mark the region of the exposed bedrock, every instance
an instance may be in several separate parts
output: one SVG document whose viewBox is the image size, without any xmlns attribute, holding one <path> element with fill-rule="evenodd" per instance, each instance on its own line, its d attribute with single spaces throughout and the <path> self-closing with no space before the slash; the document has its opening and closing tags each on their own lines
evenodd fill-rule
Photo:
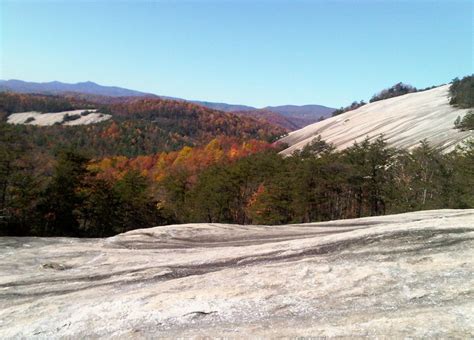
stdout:
<svg viewBox="0 0 474 340">
<path fill-rule="evenodd" d="M 474 210 L 438 210 L 395 215 L 318 223 L 280 226 L 244 226 L 217 224 L 199 224 L 177 225 L 137 230 L 106 239 L 42 238 L 0 237 L 0 338 L 119 337 L 123 338 L 228 336 L 233 337 L 261 336 L 266 337 L 291 336 L 364 337 L 451 337 L 468 338 L 474 335 Z"/>
</svg>

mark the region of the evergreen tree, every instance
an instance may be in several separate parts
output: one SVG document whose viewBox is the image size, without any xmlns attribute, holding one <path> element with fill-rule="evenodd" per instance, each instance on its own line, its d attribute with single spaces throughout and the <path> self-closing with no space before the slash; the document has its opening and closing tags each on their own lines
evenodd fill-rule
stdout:
<svg viewBox="0 0 474 340">
<path fill-rule="evenodd" d="M 80 235 L 78 218 L 79 210 L 83 204 L 84 198 L 81 194 L 81 188 L 84 180 L 88 172 L 87 167 L 88 158 L 69 149 L 59 151 L 57 161 L 52 179 L 43 196 L 43 200 L 40 209 L 45 220 L 44 229 L 42 232 L 45 235 L 61 235 L 76 236 Z"/>
<path fill-rule="evenodd" d="M 28 152 L 27 144 L 24 139 L 16 135 L 15 127 L 0 122 L 0 235 L 27 235 L 36 234 L 36 229 L 38 214 L 37 208 L 38 198 L 42 189 L 42 181 L 37 172 L 34 158 Z"/>
<path fill-rule="evenodd" d="M 86 181 L 81 193 L 84 199 L 82 205 L 79 210 L 80 212 L 80 228 L 81 234 L 90 237 L 104 237 L 113 235 L 120 232 L 122 203 L 119 194 L 113 184 L 104 179 L 97 178 L 93 176 L 89 176 Z"/>
<path fill-rule="evenodd" d="M 357 198 L 357 216 L 385 214 L 389 200 L 393 182 L 393 178 L 391 169 L 394 150 L 387 148 L 387 145 L 382 136 L 371 143 L 367 137 L 361 144 L 356 143 L 345 151 L 346 159 L 352 167 L 349 180 Z"/>
<path fill-rule="evenodd" d="M 232 178 L 229 170 L 216 166 L 203 172 L 199 177 L 198 181 L 192 190 L 188 193 L 188 202 L 190 206 L 190 220 L 194 222 L 201 221 L 205 221 L 210 223 L 217 222 L 225 223 L 228 222 L 234 222 L 232 209 L 235 204 L 234 201 L 238 199 L 238 194 L 239 188 L 234 178 Z"/>
<path fill-rule="evenodd" d="M 474 208 L 474 140 L 467 140 L 464 146 L 460 147 L 450 155 L 447 161 L 452 167 L 453 171 L 452 180 L 447 185 L 452 187 L 451 196 L 453 201 L 451 205 L 452 208 Z"/>
<path fill-rule="evenodd" d="M 123 232 L 134 229 L 141 228 L 152 227 L 161 224 L 165 221 L 158 208 L 157 203 L 151 196 L 149 191 L 150 187 L 146 178 L 142 176 L 136 171 L 131 170 L 127 172 L 115 185 L 115 189 L 119 197 L 120 203 L 118 208 L 119 218 L 119 222 L 116 231 Z"/>
<path fill-rule="evenodd" d="M 452 81 L 452 85 L 450 87 L 450 96 L 451 94 L 450 104 L 456 106 L 463 108 L 470 108 L 474 107 L 474 75 L 469 75 L 471 76 L 466 76 L 461 79 L 456 78 Z"/>
<path fill-rule="evenodd" d="M 433 209 L 442 205 L 448 198 L 444 197 L 449 180 L 450 172 L 445 161 L 445 158 L 440 151 L 430 146 L 426 141 L 422 141 L 418 147 L 409 152 L 405 152 L 398 158 L 396 166 L 397 172 L 397 188 L 399 192 L 399 198 L 397 203 L 398 211 L 407 211 L 425 209 Z"/>
</svg>

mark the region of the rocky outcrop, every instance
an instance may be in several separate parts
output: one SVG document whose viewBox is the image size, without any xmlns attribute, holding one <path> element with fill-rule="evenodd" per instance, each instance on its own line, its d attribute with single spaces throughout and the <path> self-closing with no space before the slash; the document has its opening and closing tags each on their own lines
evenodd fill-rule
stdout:
<svg viewBox="0 0 474 340">
<path fill-rule="evenodd" d="M 310 125 L 290 133 L 279 141 L 290 146 L 281 152 L 284 155 L 289 155 L 298 150 L 302 149 L 320 135 L 324 141 L 333 144 L 339 151 L 351 146 L 356 142 L 361 142 L 366 138 L 374 140 L 382 135 L 389 145 L 397 148 L 410 149 L 419 145 L 421 140 L 426 140 L 433 146 L 447 152 L 454 150 L 456 146 L 473 137 L 474 131 L 460 131 L 454 128 L 454 122 L 458 117 L 463 117 L 469 110 L 455 107 L 449 104 L 449 85 L 445 85 L 432 89 L 403 95 L 367 104 L 356 109 Z"/>
<path fill-rule="evenodd" d="M 474 210 L 438 210 L 396 215 L 319 223 L 281 226 L 243 226 L 216 224 L 188 224 L 137 230 L 106 239 L 38 238 L 0 237 L 0 338 L 67 338 L 122 337 L 126 338 L 191 336 L 270 337 L 287 336 L 366 337 L 451 337 L 466 338 L 474 336 Z"/>
<path fill-rule="evenodd" d="M 83 109 L 67 111 L 60 112 L 46 113 L 37 112 L 33 111 L 29 112 L 12 113 L 7 118 L 7 122 L 11 124 L 23 124 L 44 126 L 48 126 L 57 124 L 62 125 L 86 125 L 99 123 L 111 119 L 111 115 L 98 112 L 94 109 L 91 110 Z"/>
</svg>

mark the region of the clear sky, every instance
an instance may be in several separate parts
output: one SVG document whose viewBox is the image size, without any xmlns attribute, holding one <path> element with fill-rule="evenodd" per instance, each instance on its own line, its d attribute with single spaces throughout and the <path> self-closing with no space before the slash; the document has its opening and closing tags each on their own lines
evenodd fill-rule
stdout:
<svg viewBox="0 0 474 340">
<path fill-rule="evenodd" d="M 473 73 L 473 50 L 474 0 L 416 1 L 291 1 L 124 1 L 0 1 L 0 79 L 19 79 L 31 81 L 51 81 L 76 82 L 89 80 L 105 85 L 113 85 L 175 97 L 261 106 L 287 104 L 320 104 L 338 107 L 359 99 L 369 99 L 372 94 L 399 81 L 422 87 L 449 82 L 452 78 Z"/>
</svg>

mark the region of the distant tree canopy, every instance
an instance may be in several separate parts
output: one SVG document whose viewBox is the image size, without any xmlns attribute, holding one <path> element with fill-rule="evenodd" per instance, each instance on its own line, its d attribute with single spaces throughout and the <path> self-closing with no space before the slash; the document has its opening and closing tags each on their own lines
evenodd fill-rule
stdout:
<svg viewBox="0 0 474 340">
<path fill-rule="evenodd" d="M 104 108 L 106 113 L 110 113 L 114 116 L 126 119 L 134 118 L 153 122 L 158 124 L 162 129 L 183 134 L 187 136 L 199 136 L 204 138 L 206 142 L 219 135 L 234 136 L 239 136 L 243 138 L 258 138 L 268 140 L 275 136 L 280 136 L 287 131 L 283 128 L 268 124 L 268 122 L 261 122 L 251 117 L 240 116 L 230 113 L 215 110 L 207 108 L 188 102 L 150 98 L 142 98 L 138 99 L 134 99 L 124 103 L 111 104 Z"/>
<path fill-rule="evenodd" d="M 405 84 L 401 82 L 400 82 L 387 89 L 382 90 L 382 91 L 372 96 L 370 100 L 371 104 L 373 102 L 382 100 L 403 95 L 408 93 L 417 92 L 416 88 L 408 84 Z"/>
<path fill-rule="evenodd" d="M 474 75 L 464 77 L 460 81 L 459 77 L 454 79 L 450 88 L 450 93 L 451 97 L 450 104 L 462 108 L 474 108 Z"/>
</svg>

